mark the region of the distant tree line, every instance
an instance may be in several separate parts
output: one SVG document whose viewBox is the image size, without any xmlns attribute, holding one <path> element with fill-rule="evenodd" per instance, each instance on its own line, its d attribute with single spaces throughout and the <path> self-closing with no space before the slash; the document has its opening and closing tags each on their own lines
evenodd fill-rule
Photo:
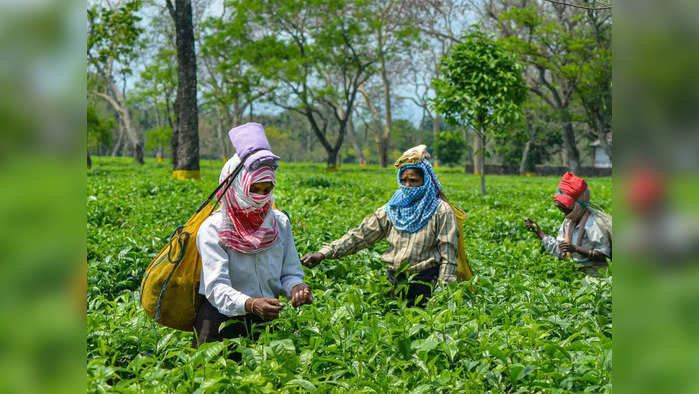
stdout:
<svg viewBox="0 0 699 394">
<path fill-rule="evenodd" d="M 598 140 L 611 158 L 611 10 L 589 0 L 578 1 L 575 6 L 543 0 L 455 0 L 433 1 L 399 0 L 375 1 L 227 0 L 217 9 L 207 1 L 177 0 L 121 1 L 88 1 L 88 155 L 132 155 L 140 163 L 145 155 L 173 159 L 173 169 L 197 170 L 199 158 L 228 158 L 233 152 L 226 133 L 231 127 L 252 120 L 265 124 L 273 148 L 287 161 L 324 161 L 330 169 L 341 163 L 374 163 L 388 167 L 404 149 L 425 142 L 440 165 L 472 165 L 475 172 L 485 163 L 517 166 L 523 174 L 538 164 L 551 163 L 577 170 L 592 158 L 590 143 Z M 494 45 L 516 66 L 511 70 L 503 63 L 483 69 L 480 82 L 473 78 L 460 87 L 448 87 L 449 60 L 458 56 L 459 45 L 473 42 L 474 33 Z M 512 104 L 494 107 L 495 86 L 506 88 L 510 73 L 520 74 L 524 90 Z M 464 87 L 480 84 L 491 100 L 460 95 L 464 110 L 456 116 L 455 98 Z M 469 111 L 482 102 L 484 115 L 499 111 L 486 126 Z"/>
</svg>

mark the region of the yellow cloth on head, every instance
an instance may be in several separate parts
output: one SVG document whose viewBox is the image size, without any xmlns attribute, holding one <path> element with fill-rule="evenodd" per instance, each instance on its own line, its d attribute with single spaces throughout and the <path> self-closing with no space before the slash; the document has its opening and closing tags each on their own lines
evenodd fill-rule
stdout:
<svg viewBox="0 0 699 394">
<path fill-rule="evenodd" d="M 411 148 L 407 150 L 398 158 L 394 164 L 395 168 L 400 168 L 409 165 L 414 165 L 424 159 L 430 159 L 430 155 L 427 149 L 426 145 L 422 144 Z"/>
</svg>

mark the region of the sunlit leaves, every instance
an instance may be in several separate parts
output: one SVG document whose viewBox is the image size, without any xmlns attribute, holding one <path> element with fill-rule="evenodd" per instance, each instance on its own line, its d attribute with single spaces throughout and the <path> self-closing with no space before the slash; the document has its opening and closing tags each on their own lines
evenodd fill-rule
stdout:
<svg viewBox="0 0 699 394">
<path fill-rule="evenodd" d="M 536 219 L 547 233 L 555 232 L 562 219 L 551 200 L 557 178 L 499 176 L 491 178 L 491 194 L 482 199 L 477 192 L 478 178 L 454 169 L 440 167 L 436 171 L 451 200 L 468 212 L 465 228 L 467 253 L 480 282 L 473 293 L 464 282 L 439 291 L 425 309 L 407 308 L 403 300 L 385 298 L 389 288 L 380 254 L 389 247 L 386 242 L 339 260 L 327 260 L 304 274 L 314 293 L 314 304 L 297 309 L 287 307 L 256 343 L 244 338 L 191 350 L 191 335 L 158 326 L 140 309 L 138 287 L 144 269 L 174 226 L 185 220 L 217 183 L 220 161 L 202 161 L 202 183 L 172 181 L 169 166 L 149 161 L 141 168 L 127 160 L 95 158 L 93 169 L 88 173 L 87 218 L 89 278 L 87 329 L 88 386 L 90 391 L 201 392 L 241 391 L 245 392 L 352 391 L 395 392 L 517 392 L 604 391 L 611 388 L 612 303 L 610 274 L 592 279 L 545 253 L 521 221 L 525 215 Z M 324 243 L 340 236 L 390 197 L 396 187 L 395 170 L 344 166 L 334 174 L 323 173 L 323 165 L 281 163 L 278 173 L 277 204 L 290 213 L 295 243 L 300 254 L 315 251 Z M 611 179 L 589 178 L 592 199 L 608 205 L 611 200 Z M 240 352 L 240 362 L 231 360 L 233 352 Z"/>
</svg>

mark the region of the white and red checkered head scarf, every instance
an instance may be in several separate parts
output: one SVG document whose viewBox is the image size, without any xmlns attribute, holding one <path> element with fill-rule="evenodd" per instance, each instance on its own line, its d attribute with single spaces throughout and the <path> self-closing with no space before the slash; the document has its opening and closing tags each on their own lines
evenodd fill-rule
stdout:
<svg viewBox="0 0 699 394">
<path fill-rule="evenodd" d="M 224 246 L 245 254 L 256 253 L 264 250 L 270 247 L 276 239 L 278 234 L 276 218 L 271 210 L 274 201 L 273 192 L 263 195 L 251 193 L 250 188 L 252 184 L 262 182 L 270 182 L 276 187 L 275 169 L 265 166 L 249 171 L 244 166 L 235 178 L 223 197 L 222 202 L 222 208 L 225 212 L 224 219 L 224 228 L 219 232 L 219 236 Z M 240 162 L 239 156 L 235 155 L 224 165 L 218 183 L 222 183 Z"/>
</svg>

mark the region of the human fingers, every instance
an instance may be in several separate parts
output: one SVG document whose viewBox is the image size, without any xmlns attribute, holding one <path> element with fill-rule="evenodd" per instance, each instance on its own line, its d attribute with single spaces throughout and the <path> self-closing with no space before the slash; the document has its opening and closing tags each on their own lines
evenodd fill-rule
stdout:
<svg viewBox="0 0 699 394">
<path fill-rule="evenodd" d="M 262 307 L 262 315 L 263 319 L 269 320 L 277 318 L 281 309 L 282 308 L 272 305 L 268 304 L 264 304 Z"/>
<path fill-rule="evenodd" d="M 292 291 L 291 302 L 292 306 L 297 307 L 299 304 L 302 292 L 298 290 L 294 290 Z"/>
<path fill-rule="evenodd" d="M 320 259 L 319 259 L 315 256 L 309 256 L 304 263 L 303 261 L 302 264 L 310 268 L 314 268 L 316 266 L 320 263 Z"/>
<path fill-rule="evenodd" d="M 280 308 L 284 306 L 283 305 L 278 299 L 274 298 L 264 298 L 263 300 L 267 303 L 273 306 L 276 306 Z"/>
</svg>

